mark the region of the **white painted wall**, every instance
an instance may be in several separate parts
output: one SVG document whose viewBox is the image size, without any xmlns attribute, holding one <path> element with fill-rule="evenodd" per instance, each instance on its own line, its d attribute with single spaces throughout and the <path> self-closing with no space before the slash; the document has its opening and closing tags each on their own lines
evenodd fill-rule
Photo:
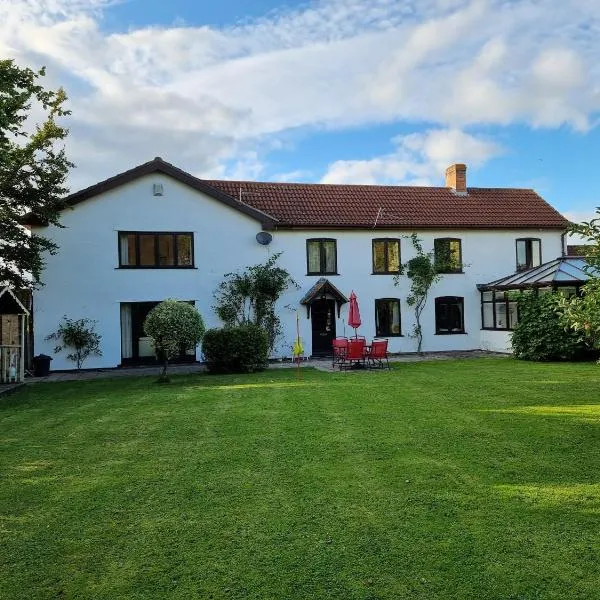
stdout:
<svg viewBox="0 0 600 600">
<path fill-rule="evenodd" d="M 159 301 L 169 297 L 194 301 L 209 327 L 220 325 L 212 311 L 213 293 L 225 273 L 262 262 L 272 253 L 283 252 L 280 262 L 300 284 L 300 289 L 288 292 L 279 303 L 285 332 L 276 348 L 279 355 L 290 356 L 296 330 L 296 308 L 300 315 L 301 333 L 306 354 L 311 353 L 311 323 L 299 301 L 319 277 L 306 275 L 306 238 L 327 237 L 337 239 L 339 276 L 328 277 L 347 297 L 353 289 L 358 297 L 363 323 L 359 332 L 368 337 L 375 335 L 374 302 L 376 298 L 393 297 L 401 299 L 403 338 L 390 338 L 390 350 L 395 352 L 415 351 L 415 340 L 408 336 L 414 324 L 412 309 L 405 304 L 410 282 L 405 276 L 396 288 L 390 275 L 372 275 L 371 240 L 376 237 L 400 237 L 412 231 L 275 231 L 270 247 L 260 246 L 255 240 L 260 223 L 164 175 L 157 174 L 144 177 L 80 204 L 63 214 L 62 223 L 66 228 L 43 228 L 41 232 L 55 240 L 61 249 L 57 255 L 48 257 L 44 278 L 46 285 L 34 296 L 35 353 L 52 354 L 53 344 L 44 340 L 45 336 L 55 330 L 63 314 L 73 318 L 89 317 L 98 321 L 97 330 L 102 336 L 103 357 L 88 360 L 85 366 L 91 368 L 116 367 L 121 361 L 119 308 L 121 302 Z M 504 332 L 481 332 L 480 298 L 476 283 L 486 283 L 515 271 L 515 239 L 519 237 L 537 237 L 542 239 L 542 260 L 547 261 L 561 255 L 560 232 L 524 231 L 448 231 L 418 232 L 425 250 L 432 250 L 435 237 L 458 237 L 462 239 L 463 260 L 466 265 L 464 274 L 446 275 L 432 290 L 422 320 L 424 327 L 424 351 L 481 349 L 499 349 Z M 118 269 L 118 232 L 127 231 L 190 231 L 194 232 L 195 270 Z M 464 296 L 466 335 L 435 335 L 434 297 L 447 295 Z M 409 239 L 401 239 L 402 262 L 415 254 Z M 53 370 L 73 368 L 61 355 L 56 355 L 52 364 Z M 338 334 L 343 334 L 348 309 L 346 304 L 336 325 Z M 152 183 L 163 183 L 164 197 L 152 196 Z M 353 332 L 346 326 L 346 335 Z"/>
</svg>

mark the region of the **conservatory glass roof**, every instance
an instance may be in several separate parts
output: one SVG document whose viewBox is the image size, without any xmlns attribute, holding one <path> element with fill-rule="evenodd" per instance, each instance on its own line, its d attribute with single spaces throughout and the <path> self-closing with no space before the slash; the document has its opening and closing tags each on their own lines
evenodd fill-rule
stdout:
<svg viewBox="0 0 600 600">
<path fill-rule="evenodd" d="M 531 288 L 565 286 L 576 286 L 583 285 L 594 272 L 582 256 L 564 256 L 530 269 L 510 275 L 486 284 L 481 284 L 477 286 L 480 291 L 522 289 Z"/>
</svg>

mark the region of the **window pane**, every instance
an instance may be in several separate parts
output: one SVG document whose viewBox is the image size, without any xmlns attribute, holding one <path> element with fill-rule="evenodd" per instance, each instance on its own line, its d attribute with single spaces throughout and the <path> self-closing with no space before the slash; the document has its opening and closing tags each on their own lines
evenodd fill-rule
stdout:
<svg viewBox="0 0 600 600">
<path fill-rule="evenodd" d="M 177 264 L 180 266 L 193 266 L 192 245 L 192 235 L 177 235 Z"/>
<path fill-rule="evenodd" d="M 386 271 L 385 258 L 385 241 L 373 241 L 373 268 L 374 272 L 378 273 L 382 273 Z"/>
<path fill-rule="evenodd" d="M 399 301 L 395 300 L 391 300 L 389 304 L 390 311 L 391 313 L 390 334 L 394 335 L 398 335 L 401 333 L 400 322 L 400 305 Z"/>
<path fill-rule="evenodd" d="M 462 267 L 460 253 L 461 255 L 461 244 L 459 240 L 450 240 L 449 245 L 449 265 L 450 269 L 455 270 L 461 270 Z"/>
<path fill-rule="evenodd" d="M 489 291 L 485 292 L 483 292 L 482 296 L 482 300 L 485 301 L 491 301 L 493 298 L 493 292 Z"/>
<path fill-rule="evenodd" d="M 174 236 L 169 234 L 158 235 L 159 255 L 159 266 L 174 266 L 175 263 L 174 258 Z"/>
<path fill-rule="evenodd" d="M 393 299 L 379 299 L 375 301 L 376 315 L 376 336 L 401 335 L 400 310 L 400 304 L 399 300 Z"/>
<path fill-rule="evenodd" d="M 321 270 L 320 265 L 320 242 L 317 240 L 308 240 L 307 243 L 308 265 L 308 273 L 320 273 Z"/>
<path fill-rule="evenodd" d="M 531 266 L 534 267 L 541 265 L 541 244 L 540 240 L 530 240 L 531 248 Z"/>
<path fill-rule="evenodd" d="M 517 252 L 517 270 L 527 269 L 527 255 L 526 240 L 517 240 L 516 244 Z"/>
<path fill-rule="evenodd" d="M 514 329 L 514 328 L 518 321 L 518 311 L 517 306 L 518 306 L 516 302 L 509 302 L 509 308 L 508 323 L 509 329 Z"/>
<path fill-rule="evenodd" d="M 140 266 L 151 266 L 155 265 L 155 235 L 139 235 L 140 253 Z"/>
<path fill-rule="evenodd" d="M 506 303 L 502 302 L 495 303 L 496 317 L 496 328 L 501 329 L 505 329 L 508 327 L 506 309 Z"/>
<path fill-rule="evenodd" d="M 388 265 L 388 272 L 398 272 L 400 263 L 400 244 L 399 240 L 389 240 L 388 243 L 387 253 Z"/>
<path fill-rule="evenodd" d="M 493 303 L 483 303 L 483 321 L 482 326 L 485 328 L 494 328 L 493 315 Z"/>
<path fill-rule="evenodd" d="M 435 303 L 436 319 L 436 331 L 439 333 L 464 333 L 463 298 L 459 297 L 444 297 L 442 298 L 437 298 Z"/>
<path fill-rule="evenodd" d="M 135 240 L 136 238 L 135 234 L 120 234 L 120 266 L 135 266 L 136 264 Z"/>
<path fill-rule="evenodd" d="M 336 273 L 336 243 L 333 241 L 323 241 L 323 250 L 325 254 L 325 273 Z"/>
</svg>

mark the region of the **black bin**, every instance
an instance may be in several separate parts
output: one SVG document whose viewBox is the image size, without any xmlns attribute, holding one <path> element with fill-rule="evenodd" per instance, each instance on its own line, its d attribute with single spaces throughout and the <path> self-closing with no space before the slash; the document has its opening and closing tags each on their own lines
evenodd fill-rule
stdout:
<svg viewBox="0 0 600 600">
<path fill-rule="evenodd" d="M 50 371 L 50 362 L 53 358 L 47 355 L 41 354 L 36 356 L 32 359 L 34 374 L 37 377 L 43 377 L 48 375 Z"/>
</svg>

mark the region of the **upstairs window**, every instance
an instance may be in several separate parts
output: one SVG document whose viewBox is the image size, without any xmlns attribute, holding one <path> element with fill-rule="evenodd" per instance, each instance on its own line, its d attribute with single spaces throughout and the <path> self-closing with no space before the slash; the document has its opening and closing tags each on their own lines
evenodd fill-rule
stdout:
<svg viewBox="0 0 600 600">
<path fill-rule="evenodd" d="M 400 265 L 400 239 L 386 239 L 374 239 L 372 243 L 373 274 L 395 274 L 399 273 Z"/>
<path fill-rule="evenodd" d="M 392 298 L 375 299 L 375 310 L 376 336 L 380 337 L 401 336 L 400 300 Z"/>
<path fill-rule="evenodd" d="M 124 268 L 190 268 L 194 266 L 193 233 L 141 232 L 119 232 L 119 267 Z"/>
<path fill-rule="evenodd" d="M 522 238 L 516 240 L 516 267 L 517 271 L 522 271 L 541 265 L 541 240 L 536 238 Z"/>
<path fill-rule="evenodd" d="M 446 296 L 448 297 L 439 297 L 435 299 L 436 334 L 460 334 L 465 333 L 464 328 L 464 301 L 463 297 Z"/>
<path fill-rule="evenodd" d="M 337 248 L 335 239 L 329 239 L 320 238 L 316 239 L 307 239 L 307 275 L 333 275 L 337 274 Z"/>
<path fill-rule="evenodd" d="M 461 240 L 456 238 L 438 238 L 434 240 L 434 247 L 435 267 L 439 273 L 462 273 L 462 255 Z"/>
</svg>

